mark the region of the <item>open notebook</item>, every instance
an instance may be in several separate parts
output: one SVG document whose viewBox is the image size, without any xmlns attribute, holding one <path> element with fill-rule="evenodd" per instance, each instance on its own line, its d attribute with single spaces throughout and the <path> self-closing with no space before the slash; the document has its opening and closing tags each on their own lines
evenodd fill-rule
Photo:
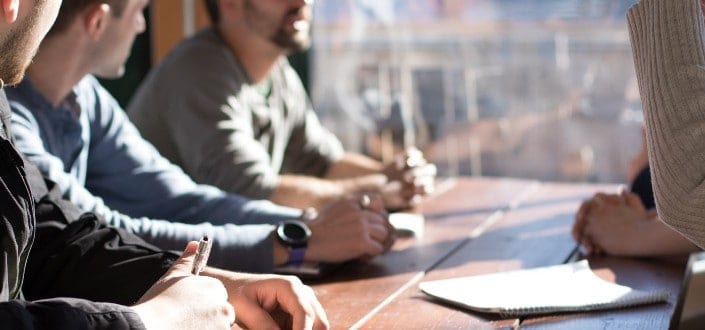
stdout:
<svg viewBox="0 0 705 330">
<path fill-rule="evenodd" d="M 490 274 L 424 282 L 420 283 L 419 287 L 425 293 L 440 300 L 476 311 L 500 314 L 504 316 L 517 316 L 575 311 L 584 311 L 619 308 L 668 300 L 669 293 L 665 291 L 641 291 L 602 280 L 592 272 L 587 261 L 581 261 L 562 265 Z"/>
</svg>

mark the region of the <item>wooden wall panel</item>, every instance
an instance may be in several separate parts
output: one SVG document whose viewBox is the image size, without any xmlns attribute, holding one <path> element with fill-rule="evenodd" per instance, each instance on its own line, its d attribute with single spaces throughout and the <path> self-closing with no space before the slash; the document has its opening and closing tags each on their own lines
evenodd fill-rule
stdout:
<svg viewBox="0 0 705 330">
<path fill-rule="evenodd" d="M 211 23 L 210 22 L 202 0 L 152 0 L 151 5 L 151 15 L 150 19 L 152 56 L 152 63 L 155 64 L 160 60 L 180 41 L 185 37 L 184 26 L 184 15 L 185 5 L 190 2 L 194 4 L 195 10 L 194 17 L 186 18 L 195 20 L 195 27 L 197 31 Z"/>
</svg>

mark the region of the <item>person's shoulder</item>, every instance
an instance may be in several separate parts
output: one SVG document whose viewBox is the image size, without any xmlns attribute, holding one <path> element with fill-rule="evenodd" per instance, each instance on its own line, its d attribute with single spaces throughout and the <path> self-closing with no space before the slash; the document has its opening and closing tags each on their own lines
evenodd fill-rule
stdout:
<svg viewBox="0 0 705 330">
<path fill-rule="evenodd" d="M 200 31 L 194 35 L 182 41 L 164 58 L 159 66 L 163 68 L 174 67 L 180 69 L 194 67 L 198 67 L 215 62 L 221 62 L 226 59 L 229 54 L 228 48 L 212 27 L 208 27 Z"/>
<path fill-rule="evenodd" d="M 74 86 L 73 90 L 76 94 L 81 95 L 82 93 L 100 91 L 104 90 L 104 88 L 95 76 L 89 74 L 85 76 Z"/>
<path fill-rule="evenodd" d="M 3 91 L 5 91 L 6 97 L 11 103 L 23 103 L 30 102 L 35 99 L 38 93 L 26 76 L 20 83 L 14 86 L 8 88 L 4 88 Z"/>
<path fill-rule="evenodd" d="M 5 88 L 6 96 L 7 100 L 12 111 L 18 114 L 23 114 L 29 116 L 43 109 L 47 109 L 51 108 L 50 104 L 44 97 L 33 85 L 26 76 L 25 79 L 17 85 L 10 88 Z"/>
<path fill-rule="evenodd" d="M 232 54 L 213 28 L 206 28 L 177 45 L 150 73 L 144 84 L 155 93 L 159 91 L 167 91 L 171 94 L 179 92 L 183 89 L 190 89 L 193 84 L 220 85 L 242 75 Z"/>
<path fill-rule="evenodd" d="M 73 90 L 80 104 L 82 100 L 83 100 L 88 96 L 96 95 L 95 96 L 98 100 L 94 102 L 98 102 L 107 100 L 113 101 L 115 99 L 110 92 L 102 86 L 102 85 L 95 76 L 91 75 L 86 75 L 74 86 Z"/>
</svg>

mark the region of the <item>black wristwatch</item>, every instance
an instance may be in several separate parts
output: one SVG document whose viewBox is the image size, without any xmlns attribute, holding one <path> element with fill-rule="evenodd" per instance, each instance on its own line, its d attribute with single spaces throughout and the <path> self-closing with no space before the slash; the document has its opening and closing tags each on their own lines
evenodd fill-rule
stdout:
<svg viewBox="0 0 705 330">
<path fill-rule="evenodd" d="M 279 223 L 276 229 L 277 238 L 283 245 L 289 249 L 289 257 L 287 263 L 289 265 L 300 265 L 303 261 L 309 239 L 311 235 L 311 231 L 303 221 L 297 220 L 286 220 Z"/>
</svg>

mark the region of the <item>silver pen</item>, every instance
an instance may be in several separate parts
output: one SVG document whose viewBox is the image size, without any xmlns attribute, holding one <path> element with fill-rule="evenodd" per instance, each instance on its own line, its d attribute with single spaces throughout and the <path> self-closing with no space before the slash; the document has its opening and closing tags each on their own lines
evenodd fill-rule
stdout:
<svg viewBox="0 0 705 330">
<path fill-rule="evenodd" d="M 196 253 L 193 264 L 192 274 L 197 275 L 204 269 L 207 264 L 212 244 L 207 235 L 204 235 L 200 241 L 199 241 Z"/>
</svg>

